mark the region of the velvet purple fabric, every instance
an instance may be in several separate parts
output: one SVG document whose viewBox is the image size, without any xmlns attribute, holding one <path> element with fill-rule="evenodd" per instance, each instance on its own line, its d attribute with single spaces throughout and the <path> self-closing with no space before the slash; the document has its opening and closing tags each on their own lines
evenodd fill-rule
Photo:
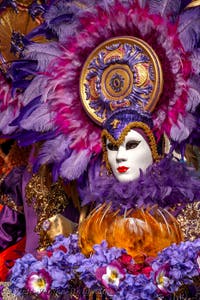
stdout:
<svg viewBox="0 0 200 300">
<path fill-rule="evenodd" d="M 10 208 L 6 206 L 4 206 L 4 207 L 0 214 L 0 251 L 14 244 L 22 238 L 25 234 L 25 224 L 24 215 L 18 213 L 14 211 Z"/>
<path fill-rule="evenodd" d="M 25 234 L 25 221 L 24 214 L 16 212 L 7 206 L 4 206 L 0 213 L 0 251 L 12 245 L 22 238 Z M 1 185 L 1 190 L 2 194 L 6 194 L 11 197 L 17 206 L 23 206 L 23 203 L 21 191 L 21 180 L 24 169 L 23 167 L 19 168 L 14 168 L 5 179 Z"/>
</svg>

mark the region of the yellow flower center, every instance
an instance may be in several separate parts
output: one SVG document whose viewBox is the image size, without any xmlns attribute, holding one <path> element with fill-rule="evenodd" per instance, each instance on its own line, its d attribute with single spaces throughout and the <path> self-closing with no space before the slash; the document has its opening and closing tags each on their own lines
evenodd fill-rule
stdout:
<svg viewBox="0 0 200 300">
<path fill-rule="evenodd" d="M 162 285 L 164 282 L 164 276 L 159 276 L 158 283 Z"/>
<path fill-rule="evenodd" d="M 109 277 L 109 281 L 112 282 L 114 282 L 118 277 L 118 273 L 117 272 L 113 270 L 110 275 Z"/>
<path fill-rule="evenodd" d="M 37 286 L 41 289 L 45 287 L 46 285 L 46 283 L 44 279 L 43 278 L 39 278 L 37 281 Z"/>
</svg>

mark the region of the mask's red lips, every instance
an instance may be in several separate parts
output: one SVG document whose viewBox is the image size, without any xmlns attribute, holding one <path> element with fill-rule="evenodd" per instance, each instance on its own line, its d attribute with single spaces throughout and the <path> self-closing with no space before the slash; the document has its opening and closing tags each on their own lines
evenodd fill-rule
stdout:
<svg viewBox="0 0 200 300">
<path fill-rule="evenodd" d="M 124 173 L 130 168 L 123 166 L 121 166 L 117 168 L 117 171 L 120 173 Z"/>
</svg>

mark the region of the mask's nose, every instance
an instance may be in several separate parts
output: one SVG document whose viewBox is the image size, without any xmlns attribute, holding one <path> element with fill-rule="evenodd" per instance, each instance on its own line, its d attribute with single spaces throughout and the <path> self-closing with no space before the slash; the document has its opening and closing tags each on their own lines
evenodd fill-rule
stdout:
<svg viewBox="0 0 200 300">
<path fill-rule="evenodd" d="M 127 160 L 127 150 L 124 148 L 126 147 L 120 146 L 118 149 L 117 153 L 116 158 L 117 163 L 119 163 Z"/>
</svg>

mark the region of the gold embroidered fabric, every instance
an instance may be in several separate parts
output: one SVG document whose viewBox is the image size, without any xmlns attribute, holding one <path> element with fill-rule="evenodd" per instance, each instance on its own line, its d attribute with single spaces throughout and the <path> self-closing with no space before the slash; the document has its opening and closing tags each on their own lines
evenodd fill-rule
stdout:
<svg viewBox="0 0 200 300">
<path fill-rule="evenodd" d="M 5 205 L 12 209 L 13 210 L 19 213 L 22 213 L 23 215 L 23 206 L 20 206 L 16 205 L 16 204 L 13 200 L 11 196 L 5 194 L 1 194 L 3 195 L 0 195 L 0 204 L 4 206 Z"/>
<path fill-rule="evenodd" d="M 182 230 L 184 237 L 185 240 L 190 240 L 192 241 L 200 237 L 200 201 L 196 201 L 198 202 L 191 203 L 186 205 L 186 206 L 177 217 L 177 221 L 178 221 Z"/>
<path fill-rule="evenodd" d="M 6 194 L 2 194 L 0 190 L 0 205 L 5 205 L 12 209 L 13 210 L 19 213 L 23 213 L 23 206 L 20 206 L 16 205 L 15 201 L 13 200 L 11 196 Z M 7 175 L 5 174 L 1 176 L 0 181 L 0 187 L 2 183 Z"/>
<path fill-rule="evenodd" d="M 64 210 L 68 203 L 68 200 L 65 193 L 63 185 L 61 179 L 54 183 L 52 183 L 51 178 L 50 172 L 46 171 L 44 167 L 39 174 L 34 174 L 29 182 L 26 187 L 26 198 L 29 205 L 33 205 L 33 207 L 36 213 L 38 218 L 38 222 L 36 226 L 35 231 L 39 233 L 40 238 L 39 243 L 39 249 L 43 249 L 50 245 L 51 241 L 47 233 L 46 229 L 43 225 L 45 221 Z"/>
</svg>

